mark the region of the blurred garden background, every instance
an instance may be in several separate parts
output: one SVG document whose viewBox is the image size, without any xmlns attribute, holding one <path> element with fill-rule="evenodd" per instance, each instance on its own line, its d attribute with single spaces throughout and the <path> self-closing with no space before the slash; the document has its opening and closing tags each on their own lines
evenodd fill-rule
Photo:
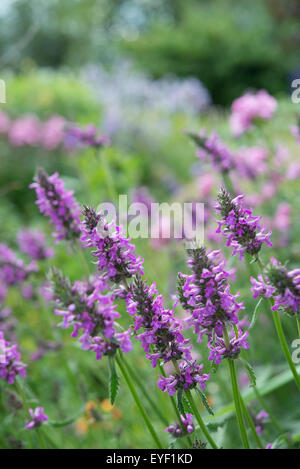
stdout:
<svg viewBox="0 0 300 469">
<path fill-rule="evenodd" d="M 47 288 L 49 267 L 55 266 L 73 281 L 83 279 L 85 275 L 81 260 L 66 242 L 54 244 L 51 224 L 38 211 L 35 191 L 29 188 L 39 167 L 51 174 L 57 171 L 68 189 L 72 189 L 79 203 L 96 206 L 101 202 L 113 200 L 117 194 L 127 194 L 129 201 L 186 202 L 205 202 L 205 244 L 214 249 L 222 249 L 227 258 L 229 267 L 236 270 L 233 291 L 238 292 L 245 304 L 245 315 L 250 322 L 256 303 L 251 294 L 248 269 L 234 257 L 216 232 L 214 203 L 223 178 L 211 165 L 197 158 L 195 145 L 186 133 L 215 130 L 231 151 L 244 162 L 243 169 L 235 168 L 232 177 L 237 193 L 245 193 L 249 203 L 272 232 L 273 248 L 265 255 L 267 260 L 271 253 L 294 269 L 300 264 L 299 181 L 300 176 L 299 139 L 300 104 L 291 101 L 293 79 L 300 78 L 300 0 L 79 0 L 2 0 L 0 4 L 0 78 L 6 82 L 6 102 L 0 105 L 0 239 L 28 265 L 29 260 L 20 247 L 20 232 L 25 229 L 42 231 L 56 255 L 38 264 L 39 269 L 30 280 L 9 288 L 0 298 L 0 327 L 11 340 L 19 343 L 23 361 L 28 365 L 24 390 L 32 407 L 42 405 L 49 419 L 44 437 L 48 448 L 151 448 L 153 443 L 123 381 L 115 405 L 110 404 L 107 379 L 108 365 L 105 359 L 96 362 L 93 352 L 82 350 L 69 331 L 59 328 Z M 249 361 L 256 371 L 258 388 L 282 426 L 294 439 L 294 443 L 300 442 L 300 412 L 299 399 L 279 346 L 270 317 L 262 310 L 250 339 Z M 145 276 L 150 282 L 155 280 L 169 307 L 173 302 L 178 271 L 186 272 L 184 246 L 176 240 L 136 239 L 136 250 L 145 260 Z M 226 367 L 213 374 L 207 388 L 208 401 L 216 412 L 211 417 L 199 402 L 203 415 L 222 447 L 240 447 Z M 237 138 L 233 135 L 229 120 L 232 102 L 245 93 L 263 89 L 275 97 L 278 104 L 274 117 Z M 16 392 L 0 382 L 0 448 L 39 447 L 36 435 L 25 430 L 25 421 Z M 146 359 L 138 340 L 127 360 L 138 372 L 158 407 L 167 425 L 177 420 L 167 396 L 157 388 L 158 373 Z M 100 149 L 76 146 L 68 129 L 72 126 L 94 129 L 104 141 Z M 250 385 L 245 370 L 239 365 L 239 380 L 252 416 L 256 416 L 264 406 Z M 145 406 L 166 447 L 181 447 L 181 441 L 170 438 L 158 416 L 146 400 Z M 285 443 L 272 424 L 266 423 L 264 441 L 280 448 Z M 293 320 L 283 314 L 282 319 L 288 342 L 298 337 Z M 119 304 L 122 326 L 128 327 L 130 321 L 124 305 Z M 209 353 L 202 343 L 196 348 L 203 362 Z M 91 257 L 86 252 L 86 259 L 92 269 Z M 180 318 L 184 313 L 179 306 L 177 313 Z"/>
</svg>

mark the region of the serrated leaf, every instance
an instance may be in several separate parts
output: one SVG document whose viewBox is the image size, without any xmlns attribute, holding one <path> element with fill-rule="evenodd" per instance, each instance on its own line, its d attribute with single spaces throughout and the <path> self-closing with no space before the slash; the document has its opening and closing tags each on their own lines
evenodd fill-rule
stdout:
<svg viewBox="0 0 300 469">
<path fill-rule="evenodd" d="M 182 401 L 183 407 L 186 413 L 194 414 L 193 413 L 193 412 L 189 403 L 187 399 L 183 396 L 182 397 Z"/>
<path fill-rule="evenodd" d="M 179 389 L 177 392 L 177 406 L 180 414 L 186 417 L 186 414 L 183 403 L 183 393 L 182 389 Z"/>
<path fill-rule="evenodd" d="M 243 358 L 241 357 L 239 358 L 246 370 L 250 380 L 251 386 L 254 387 L 256 386 L 256 375 L 252 366 Z"/>
<path fill-rule="evenodd" d="M 109 377 L 109 395 L 110 401 L 112 405 L 115 403 L 119 388 L 119 377 L 116 370 L 114 358 L 110 357 L 109 358 L 109 372 L 110 370 Z"/>
<path fill-rule="evenodd" d="M 256 322 L 258 315 L 258 309 L 263 299 L 264 298 L 260 298 L 256 305 L 256 306 L 253 313 L 251 322 L 249 327 L 248 330 L 251 330 L 254 326 Z"/>
<path fill-rule="evenodd" d="M 207 398 L 204 392 L 199 388 L 195 388 L 201 399 L 204 406 L 208 412 L 209 414 L 214 415 L 214 413 L 207 400 Z"/>
</svg>

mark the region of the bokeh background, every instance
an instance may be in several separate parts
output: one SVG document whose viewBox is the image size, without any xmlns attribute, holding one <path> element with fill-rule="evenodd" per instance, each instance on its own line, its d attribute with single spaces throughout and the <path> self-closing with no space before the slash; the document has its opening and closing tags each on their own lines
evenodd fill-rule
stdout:
<svg viewBox="0 0 300 469">
<path fill-rule="evenodd" d="M 215 237 L 213 205 L 221 179 L 211 166 L 202 164 L 195 156 L 195 148 L 184 131 L 216 130 L 232 151 L 257 146 L 267 149 L 274 157 L 275 166 L 251 177 L 236 178 L 239 189 L 247 195 L 273 232 L 274 254 L 295 267 L 300 260 L 299 187 L 300 168 L 299 144 L 290 129 L 298 122 L 299 105 L 291 102 L 291 81 L 300 76 L 300 0 L 292 0 L 125 0 L 2 0 L 0 6 L 0 78 L 6 81 L 6 104 L 2 104 L 0 110 L 0 240 L 18 252 L 17 234 L 24 226 L 42 230 L 51 244 L 51 228 L 36 208 L 34 191 L 28 188 L 38 167 L 43 167 L 50 173 L 58 171 L 68 187 L 74 190 L 79 202 L 94 205 L 111 198 L 107 180 L 107 171 L 92 149 L 70 149 L 66 147 L 62 123 L 71 123 L 80 126 L 95 125 L 98 133 L 110 138 L 110 145 L 101 150 L 109 164 L 117 192 L 128 195 L 129 200 L 182 201 L 198 200 L 207 203 L 206 243 L 214 248 L 225 244 Z M 55 258 L 41 265 L 30 294 L 25 286 L 10 289 L 3 307 L 11 309 L 12 337 L 17 337 L 24 359 L 28 364 L 27 392 L 33 404 L 42 403 L 53 424 L 46 433 L 49 447 L 76 448 L 147 448 L 152 443 L 124 385 L 114 408 L 109 405 L 107 386 L 107 363 L 95 361 L 93 353 L 81 351 L 67 331 L 59 329 L 50 303 L 41 293 L 50 266 L 55 265 L 73 280 L 84 277 L 81 263 L 64 244 L 55 246 Z M 260 385 L 281 422 L 298 436 L 300 411 L 293 385 L 285 376 L 286 369 L 269 316 L 262 314 L 251 338 L 251 355 Z M 168 304 L 176 289 L 177 271 L 186 271 L 183 246 L 175 241 L 136 240 L 137 249 L 144 258 L 147 279 L 156 281 Z M 232 101 L 248 90 L 264 89 L 277 98 L 278 108 L 274 118 L 237 140 L 231 134 L 228 118 Z M 231 395 L 226 386 L 227 375 L 224 369 L 208 386 L 210 401 L 218 412 L 217 436 L 228 447 L 237 447 L 239 443 L 234 421 L 231 417 Z M 30 446 L 29 438 L 23 428 L 21 412 L 15 409 L 12 396 L 6 388 L 0 387 L 1 396 L 0 447 Z M 167 398 L 156 388 L 157 372 L 150 368 L 137 342 L 131 359 L 170 423 L 174 417 Z M 231 267 L 238 268 L 240 273 L 234 283 L 234 290 L 240 292 L 250 318 L 255 305 L 250 293 L 249 276 L 245 268 L 224 249 Z M 241 383 L 248 394 L 252 413 L 261 411 L 261 404 L 253 397 L 244 373 L 240 370 Z M 151 416 L 166 445 L 178 445 L 169 440 L 156 416 Z M 284 324 L 289 339 L 295 338 L 295 328 L 289 318 L 283 318 Z M 273 429 L 266 427 L 266 441 L 277 438 Z M 198 346 L 200 356 L 205 357 L 205 347 Z M 129 322 L 124 311 L 122 320 L 126 326 Z M 8 318 L 0 313 L 0 325 Z"/>
</svg>

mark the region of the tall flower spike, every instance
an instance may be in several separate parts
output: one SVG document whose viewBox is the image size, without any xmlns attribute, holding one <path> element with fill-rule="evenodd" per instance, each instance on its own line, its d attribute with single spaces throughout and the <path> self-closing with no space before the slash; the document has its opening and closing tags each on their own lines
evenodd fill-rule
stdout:
<svg viewBox="0 0 300 469">
<path fill-rule="evenodd" d="M 278 260 L 271 258 L 270 263 L 265 270 L 265 276 L 259 275 L 257 280 L 251 277 L 253 295 L 256 299 L 257 296 L 263 296 L 269 298 L 273 295 L 275 303 L 272 309 L 274 310 L 281 309 L 290 315 L 299 314 L 300 312 L 300 269 L 296 269 L 289 271 L 285 265 L 281 264 Z"/>
<path fill-rule="evenodd" d="M 103 291 L 107 286 L 105 279 L 101 278 L 92 279 L 88 282 L 75 282 L 73 285 L 57 271 L 53 269 L 52 274 L 52 285 L 55 299 L 58 307 L 54 310 L 55 314 L 63 318 L 62 328 L 66 328 L 73 325 L 72 337 L 77 337 L 82 330 L 79 340 L 84 350 L 93 350 L 96 354 L 96 358 L 99 359 L 106 355 L 114 355 L 119 347 L 125 353 L 131 351 L 130 330 L 120 333 L 115 332 L 115 322 L 120 316 L 116 309 L 116 305 L 113 304 L 114 297 L 111 293 L 103 295 Z"/>
<path fill-rule="evenodd" d="M 220 251 L 213 251 L 208 254 L 204 247 L 188 250 L 189 257 L 187 263 L 192 272 L 192 275 L 185 275 L 179 272 L 178 281 L 178 292 L 180 301 L 184 309 L 188 311 L 191 315 L 187 320 L 188 326 L 193 326 L 196 333 L 201 341 L 204 334 L 211 336 L 213 331 L 221 336 L 224 328 L 227 324 L 237 324 L 238 320 L 237 313 L 243 308 L 243 304 L 236 301 L 237 295 L 230 294 L 230 286 L 228 282 L 229 273 L 224 270 L 225 260 L 216 261 L 220 255 Z"/>
<path fill-rule="evenodd" d="M 2 331 L 0 331 L 0 377 L 6 381 L 10 384 L 14 383 L 16 375 L 19 375 L 24 378 L 26 375 L 26 365 L 20 360 L 21 356 L 17 344 L 12 344 L 4 339 L 4 335 Z"/>
<path fill-rule="evenodd" d="M 190 360 L 192 359 L 190 352 L 191 346 L 188 346 L 190 339 L 184 339 L 182 332 L 182 324 L 174 318 L 174 311 L 164 307 L 162 295 L 159 295 L 155 284 L 150 287 L 142 280 L 138 277 L 136 277 L 130 288 L 127 298 L 127 307 L 129 314 L 133 316 L 135 321 L 135 331 L 145 329 L 137 337 L 141 342 L 147 357 L 152 363 L 153 368 L 157 365 L 158 360 L 162 360 L 166 363 L 172 360 L 179 360 L 183 358 Z"/>
<path fill-rule="evenodd" d="M 233 251 L 233 255 L 239 254 L 239 259 L 242 260 L 245 252 L 255 257 L 259 252 L 264 242 L 269 246 L 272 246 L 270 239 L 271 232 L 266 232 L 264 227 L 260 225 L 261 216 L 256 217 L 252 215 L 252 209 L 245 208 L 242 203 L 245 195 L 240 195 L 233 199 L 225 189 L 221 189 L 218 196 L 218 203 L 215 210 L 221 215 L 222 219 L 218 223 L 217 234 L 222 231 L 227 240 L 226 245 L 232 247 Z"/>
<path fill-rule="evenodd" d="M 234 158 L 232 153 L 230 152 L 225 144 L 215 132 L 212 132 L 210 136 L 206 135 L 204 129 L 200 134 L 188 133 L 188 134 L 198 146 L 197 155 L 201 160 L 207 160 L 211 162 L 213 166 L 218 172 L 222 173 L 226 173 L 230 171 L 234 166 Z"/>
<path fill-rule="evenodd" d="M 18 242 L 20 250 L 25 254 L 26 254 L 33 260 L 43 260 L 52 257 L 54 254 L 54 250 L 46 246 L 45 237 L 43 233 L 39 231 L 34 231 L 27 229 L 22 229 L 18 234 Z"/>
<path fill-rule="evenodd" d="M 37 205 L 39 206 L 40 212 L 49 217 L 54 225 L 56 232 L 53 234 L 57 242 L 64 239 L 73 240 L 80 237 L 80 226 L 81 222 L 80 217 L 80 209 L 78 204 L 73 197 L 73 191 L 66 190 L 63 182 L 56 173 L 50 176 L 43 170 L 39 169 L 36 176 L 35 181 L 30 187 L 36 190 L 37 198 Z"/>
<path fill-rule="evenodd" d="M 135 256 L 134 252 L 135 246 L 129 243 L 130 239 L 126 238 L 121 227 L 117 225 L 113 222 L 107 223 L 105 219 L 92 208 L 88 207 L 84 207 L 83 211 L 84 219 L 84 224 L 83 233 L 81 240 L 84 246 L 90 248 L 96 248 L 91 254 L 96 258 L 98 270 L 104 274 L 108 279 L 114 283 L 119 283 L 133 276 L 138 273 L 143 275 L 143 259 Z"/>
<path fill-rule="evenodd" d="M 26 266 L 23 260 L 19 259 L 13 251 L 5 244 L 1 243 L 0 246 L 0 282 L 7 286 L 16 285 L 22 282 L 33 272 L 37 271 L 37 266 L 34 262 Z"/>
</svg>

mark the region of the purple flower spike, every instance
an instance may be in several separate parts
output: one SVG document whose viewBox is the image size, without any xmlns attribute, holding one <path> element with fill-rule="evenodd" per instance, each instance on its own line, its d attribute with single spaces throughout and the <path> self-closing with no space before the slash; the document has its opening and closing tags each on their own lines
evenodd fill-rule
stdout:
<svg viewBox="0 0 300 469">
<path fill-rule="evenodd" d="M 83 213 L 85 218 L 84 223 L 83 234 L 81 240 L 84 246 L 90 248 L 95 248 L 92 254 L 97 260 L 98 270 L 103 273 L 112 283 L 119 283 L 126 279 L 133 277 L 137 273 L 143 275 L 143 259 L 135 256 L 134 252 L 135 246 L 129 243 L 129 239 L 125 237 L 122 228 L 113 222 L 108 224 L 101 215 L 96 213 L 94 209 L 89 207 L 84 207 Z"/>
<path fill-rule="evenodd" d="M 222 218 L 218 223 L 219 225 L 217 232 L 218 234 L 222 231 L 227 240 L 226 245 L 232 247 L 233 251 L 233 255 L 239 254 L 240 261 L 242 260 L 245 252 L 255 257 L 259 252 L 264 242 L 269 246 L 272 246 L 270 239 L 271 232 L 266 232 L 264 226 L 263 229 L 259 223 L 261 216 L 256 217 L 252 215 L 252 209 L 248 209 L 243 206 L 242 201 L 245 195 L 240 195 L 234 199 L 222 188 L 218 196 L 218 204 L 216 207 L 217 212 L 219 212 Z"/>
<path fill-rule="evenodd" d="M 20 361 L 21 356 L 18 350 L 18 345 L 10 343 L 4 339 L 4 335 L 2 331 L 0 331 L 0 377 L 6 381 L 10 384 L 13 384 L 15 380 L 15 376 L 18 375 L 24 378 L 26 375 L 26 365 Z"/>
<path fill-rule="evenodd" d="M 26 229 L 22 229 L 18 234 L 18 241 L 20 250 L 25 254 L 26 254 L 33 260 L 43 260 L 52 257 L 54 254 L 54 249 L 47 247 L 45 241 L 45 237 L 43 233 L 39 231 L 33 231 Z"/>
<path fill-rule="evenodd" d="M 145 329 L 137 337 L 141 342 L 147 357 L 152 362 L 152 366 L 155 367 L 160 359 L 166 363 L 172 360 L 179 360 L 184 357 L 188 360 L 192 359 L 190 351 L 192 347 L 188 345 L 191 339 L 184 339 L 182 332 L 182 324 L 174 318 L 174 311 L 165 308 L 162 295 L 159 295 L 155 284 L 150 287 L 137 276 L 132 284 L 127 297 L 127 309 L 130 315 L 134 317 L 135 321 L 135 331 Z"/>
<path fill-rule="evenodd" d="M 14 252 L 5 244 L 0 243 L 0 282 L 6 286 L 16 285 L 23 282 L 31 273 L 37 271 L 37 266 L 34 262 L 26 266 L 23 260 L 17 258 Z"/>
<path fill-rule="evenodd" d="M 78 204 L 73 197 L 73 191 L 67 191 L 62 180 L 59 177 L 57 172 L 50 176 L 45 171 L 40 169 L 37 174 L 35 181 L 30 187 L 36 189 L 37 199 L 37 205 L 39 206 L 40 212 L 49 217 L 54 225 L 56 232 L 53 234 L 57 242 L 64 239 L 70 240 L 78 238 L 80 235 L 80 227 L 81 223 L 80 216 L 80 209 Z"/>
<path fill-rule="evenodd" d="M 207 374 L 202 374 L 203 364 L 199 365 L 196 365 L 196 361 L 190 364 L 182 361 L 179 365 L 179 373 L 176 372 L 175 374 L 168 377 L 160 376 L 158 383 L 158 387 L 164 392 L 168 392 L 169 396 L 173 396 L 177 390 L 189 390 L 194 388 L 199 385 L 202 390 L 205 390 L 206 382 L 211 377 Z"/>
<path fill-rule="evenodd" d="M 38 407 L 34 410 L 30 407 L 29 412 L 31 419 L 26 424 L 26 429 L 28 430 L 39 427 L 45 422 L 48 421 L 48 418 L 44 411 L 43 407 Z"/>
<path fill-rule="evenodd" d="M 203 161 L 210 161 L 216 170 L 221 173 L 226 173 L 230 171 L 234 166 L 234 157 L 225 144 L 215 132 L 213 132 L 208 137 L 203 129 L 199 135 L 191 133 L 188 134 L 194 141 L 198 147 L 196 155 Z"/>
<path fill-rule="evenodd" d="M 286 266 L 282 264 L 274 258 L 271 258 L 271 263 L 266 267 L 264 277 L 261 275 L 258 276 L 258 280 L 251 278 L 253 295 L 254 298 L 261 296 L 269 298 L 273 296 L 275 303 L 272 309 L 275 310 L 281 309 L 292 316 L 299 313 L 300 309 L 300 269 L 296 269 L 289 271 Z"/>
<path fill-rule="evenodd" d="M 238 303 L 236 299 L 238 295 L 231 295 L 228 281 L 229 273 L 224 270 L 225 259 L 216 260 L 220 257 L 220 251 L 214 251 L 207 253 L 205 247 L 188 250 L 189 257 L 187 263 L 192 272 L 192 275 L 185 275 L 180 273 L 178 277 L 178 288 L 179 298 L 183 308 L 189 312 L 191 316 L 186 320 L 189 327 L 193 326 L 196 334 L 198 334 L 198 341 L 201 342 L 204 334 L 208 334 L 209 338 L 214 330 L 220 336 L 226 324 L 238 324 L 238 318 L 237 313 L 244 308 L 242 303 Z"/>
<path fill-rule="evenodd" d="M 93 350 L 96 354 L 96 359 L 100 359 L 105 355 L 114 355 L 119 347 L 125 353 L 131 351 L 130 330 L 120 333 L 115 333 L 115 320 L 121 316 L 117 313 L 113 294 L 103 294 L 103 290 L 108 286 L 103 278 L 92 278 L 87 282 L 75 282 L 73 285 L 57 271 L 53 269 L 52 274 L 52 286 L 55 299 L 58 307 L 54 311 L 56 315 L 61 316 L 63 320 L 62 324 L 62 328 L 73 327 L 72 337 L 76 337 L 80 334 L 79 342 L 84 350 Z"/>
</svg>

